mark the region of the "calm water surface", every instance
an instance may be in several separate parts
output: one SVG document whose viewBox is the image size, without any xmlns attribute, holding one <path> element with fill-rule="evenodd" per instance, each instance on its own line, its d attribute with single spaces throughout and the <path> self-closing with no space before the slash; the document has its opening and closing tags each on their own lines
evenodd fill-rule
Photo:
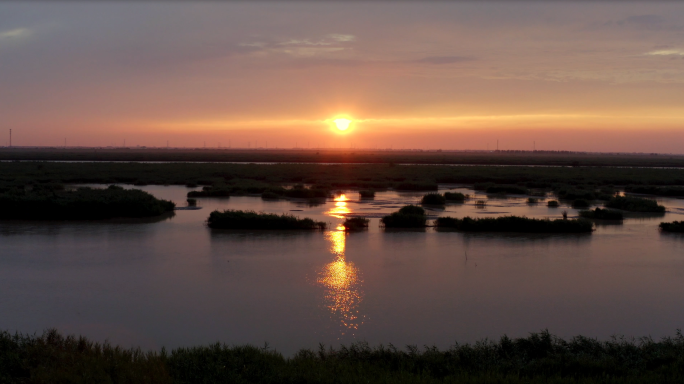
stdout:
<svg viewBox="0 0 684 384">
<path fill-rule="evenodd" d="M 664 216 L 629 215 L 622 225 L 599 225 L 592 235 L 467 234 L 429 229 L 386 231 L 378 227 L 380 216 L 419 200 L 423 193 L 379 192 L 374 200 L 359 200 L 357 192 L 349 191 L 318 206 L 293 201 L 263 201 L 258 197 L 242 197 L 198 199 L 199 211 L 176 211 L 175 216 L 144 222 L 125 220 L 94 222 L 0 222 L 0 329 L 34 333 L 52 327 L 127 346 L 150 348 L 188 346 L 220 341 L 229 344 L 265 344 L 287 354 L 302 348 L 366 341 L 373 345 L 383 343 L 449 346 L 456 342 L 471 342 L 485 337 L 520 336 L 545 329 L 564 337 L 580 334 L 604 339 L 614 335 L 662 337 L 684 326 L 684 237 L 659 233 L 657 226 L 661 221 L 684 220 L 684 200 L 659 199 L 669 210 Z M 203 223 L 213 209 L 249 209 L 276 213 L 287 212 L 331 223 L 327 232 L 279 232 L 211 230 Z M 429 215 L 474 216 L 526 215 L 530 217 L 559 217 L 565 208 L 572 217 L 577 212 L 569 207 L 548 208 L 543 204 L 529 206 L 523 196 L 506 199 L 489 199 L 486 209 L 474 207 L 475 198 L 464 204 L 448 204 L 444 210 L 431 210 Z M 347 213 L 371 216 L 370 230 L 351 234 L 335 229 Z M 184 207 L 187 187 L 149 186 L 140 188 Z M 455 189 L 473 195 L 473 190 Z"/>
</svg>

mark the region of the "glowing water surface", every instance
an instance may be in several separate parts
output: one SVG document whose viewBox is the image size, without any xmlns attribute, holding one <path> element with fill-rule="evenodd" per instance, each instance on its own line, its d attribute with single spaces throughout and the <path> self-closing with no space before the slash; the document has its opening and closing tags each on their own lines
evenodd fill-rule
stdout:
<svg viewBox="0 0 684 384">
<path fill-rule="evenodd" d="M 175 216 L 144 221 L 120 220 L 97 222 L 0 222 L 0 329 L 34 333 L 50 327 L 128 346 L 151 348 L 186 346 L 216 342 L 263 345 L 264 341 L 288 355 L 300 348 L 354 342 L 435 345 L 444 348 L 456 342 L 471 342 L 485 337 L 520 336 L 547 328 L 560 336 L 582 335 L 603 338 L 616 334 L 659 337 L 672 334 L 684 325 L 684 238 L 657 232 L 659 221 L 683 220 L 684 203 L 676 199 L 658 199 L 669 208 L 665 216 L 629 215 L 623 224 L 598 223 L 595 233 L 584 235 L 467 234 L 429 229 L 385 231 L 379 227 L 379 218 L 407 203 L 418 203 L 421 193 L 380 192 L 371 200 L 361 200 L 353 190 L 322 202 L 264 201 L 257 197 L 232 197 L 228 199 L 198 199 L 199 211 L 176 211 Z M 248 209 L 278 213 L 286 212 L 331 223 L 325 232 L 209 230 L 204 222 L 213 209 Z M 564 209 L 573 217 L 577 211 L 565 206 L 554 210 L 543 203 L 529 205 L 524 196 L 500 199 L 477 196 L 465 203 L 429 208 L 429 215 L 474 216 L 526 215 L 530 217 L 559 217 Z M 140 188 L 184 206 L 187 187 L 148 186 Z M 371 218 L 369 230 L 347 233 L 338 226 L 347 214 L 361 214 Z M 484 209 L 473 205 L 479 199 L 489 201 Z M 454 189 L 472 195 L 473 190 Z"/>
</svg>

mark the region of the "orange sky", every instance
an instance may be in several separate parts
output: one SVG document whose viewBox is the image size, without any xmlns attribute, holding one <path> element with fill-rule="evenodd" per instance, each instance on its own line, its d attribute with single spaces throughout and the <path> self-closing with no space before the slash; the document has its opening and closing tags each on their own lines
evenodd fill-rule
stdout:
<svg viewBox="0 0 684 384">
<path fill-rule="evenodd" d="M 483 149 L 495 147 L 497 138 L 501 149 L 536 149 L 684 153 L 684 3 L 497 2 L 381 2 L 366 4 L 351 2 L 217 3 L 213 2 L 11 3 L 0 3 L 0 129 L 13 129 L 14 145 L 64 145 L 97 146 L 118 145 L 166 146 L 223 146 L 316 147 Z M 329 120 L 342 113 L 354 118 L 353 127 L 341 134 L 330 127 Z"/>
</svg>

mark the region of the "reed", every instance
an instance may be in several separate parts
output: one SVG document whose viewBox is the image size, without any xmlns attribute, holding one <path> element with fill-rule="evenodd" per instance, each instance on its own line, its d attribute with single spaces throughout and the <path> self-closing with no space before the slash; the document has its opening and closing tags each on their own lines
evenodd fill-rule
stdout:
<svg viewBox="0 0 684 384">
<path fill-rule="evenodd" d="M 635 212 L 665 212 L 665 207 L 658 204 L 655 200 L 644 198 L 629 196 L 614 196 L 604 204 L 606 207 Z"/>
<path fill-rule="evenodd" d="M 424 195 L 421 200 L 421 204 L 428 205 L 443 205 L 447 202 L 444 196 L 440 194 L 436 193 L 430 193 L 425 195 Z"/>
<path fill-rule="evenodd" d="M 550 200 L 547 202 L 547 206 L 552 208 L 556 208 L 560 206 L 559 202 L 555 200 Z"/>
<path fill-rule="evenodd" d="M 684 232 L 684 221 L 675 221 L 671 222 L 661 222 L 659 225 L 660 230 L 664 231 L 665 232 L 677 232 L 679 233 Z"/>
<path fill-rule="evenodd" d="M 602 209 L 597 207 L 593 210 L 583 210 L 578 213 L 582 217 L 590 219 L 611 220 L 623 220 L 624 218 L 622 212 L 609 209 Z"/>
<path fill-rule="evenodd" d="M 413 205 L 408 205 L 403 207 L 398 211 L 386 216 L 381 219 L 381 223 L 387 228 L 414 228 L 425 227 L 427 218 L 425 214 L 425 210 L 421 207 Z"/>
<path fill-rule="evenodd" d="M 346 230 L 360 230 L 368 228 L 369 224 L 369 219 L 362 217 L 347 217 L 342 225 L 343 225 Z"/>
<path fill-rule="evenodd" d="M 466 200 L 466 196 L 462 193 L 456 192 L 445 192 L 444 194 L 444 198 L 448 201 L 464 202 Z"/>
<path fill-rule="evenodd" d="M 326 229 L 327 225 L 325 222 L 317 222 L 309 218 L 301 219 L 295 216 L 288 214 L 279 214 L 258 213 L 254 211 L 228 210 L 222 211 L 215 210 L 211 213 L 207 221 L 208 227 L 219 229 L 251 229 L 274 230 L 321 230 Z"/>
<path fill-rule="evenodd" d="M 15 190 L 0 194 L 0 219 L 50 220 L 75 220 L 104 219 L 120 217 L 140 218 L 158 216 L 171 211 L 175 208 L 175 204 L 169 201 L 158 199 L 146 192 L 135 189 L 125 189 L 112 185 L 104 189 L 83 187 L 75 190 L 52 189 L 40 187 L 29 190 Z"/>
<path fill-rule="evenodd" d="M 556 219 L 558 220 L 538 219 L 514 216 L 504 216 L 496 218 L 474 218 L 466 217 L 460 219 L 449 217 L 441 217 L 435 220 L 435 225 L 439 228 L 453 228 L 461 231 L 472 232 L 512 232 L 535 233 L 576 233 L 591 232 L 593 229 L 593 224 L 589 221 L 584 219 L 570 220 Z"/>
<path fill-rule="evenodd" d="M 157 351 L 145 351 L 95 343 L 84 337 L 64 336 L 54 330 L 49 330 L 40 335 L 28 335 L 0 332 L 0 382 L 7 383 L 197 383 L 252 383 L 259 384 L 294 383 L 418 383 L 431 384 L 468 383 L 559 384 L 582 383 L 592 384 L 645 383 L 678 383 L 684 381 L 684 338 L 679 330 L 674 336 L 655 340 L 649 337 L 634 339 L 615 337 L 603 341 L 581 336 L 563 339 L 544 331 L 519 338 L 502 337 L 497 340 L 487 339 L 471 344 L 456 344 L 446 349 L 426 345 L 422 348 L 411 344 L 401 349 L 390 344 L 371 347 L 368 343 L 359 342 L 334 348 L 321 345 L 317 350 L 301 349 L 289 358 L 265 346 L 212 344 Z"/>
<path fill-rule="evenodd" d="M 188 206 L 189 206 L 193 207 L 197 205 L 197 200 L 193 198 L 188 198 L 187 201 Z"/>
<path fill-rule="evenodd" d="M 539 203 L 539 200 L 540 199 L 531 197 L 527 199 L 527 203 L 530 204 L 535 204 Z"/>
<path fill-rule="evenodd" d="M 475 202 L 475 206 L 479 208 L 485 208 L 487 204 L 488 203 L 484 200 L 479 200 Z"/>
</svg>

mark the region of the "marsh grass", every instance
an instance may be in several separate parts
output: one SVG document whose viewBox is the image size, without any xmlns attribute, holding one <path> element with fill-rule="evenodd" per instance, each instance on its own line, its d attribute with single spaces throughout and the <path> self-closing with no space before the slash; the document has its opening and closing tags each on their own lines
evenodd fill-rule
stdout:
<svg viewBox="0 0 684 384">
<path fill-rule="evenodd" d="M 403 207 L 398 211 L 386 216 L 381 219 L 381 223 L 387 228 L 416 228 L 425 227 L 427 218 L 424 209 L 421 207 L 413 205 L 408 205 Z"/>
<path fill-rule="evenodd" d="M 675 221 L 671 222 L 661 222 L 659 225 L 660 230 L 664 231 L 665 232 L 676 232 L 680 233 L 684 232 L 684 221 Z"/>
<path fill-rule="evenodd" d="M 583 210 L 578 213 L 582 217 L 590 219 L 611 220 L 624 220 L 623 213 L 619 211 L 608 209 L 602 209 L 597 207 L 593 210 Z"/>
<path fill-rule="evenodd" d="M 208 227 L 219 229 L 252 229 L 275 230 L 321 230 L 326 229 L 327 225 L 325 222 L 317 222 L 309 218 L 301 219 L 293 215 L 287 214 L 279 214 L 258 213 L 254 211 L 228 210 L 221 212 L 217 210 L 211 213 L 207 221 Z"/>
<path fill-rule="evenodd" d="M 43 186 L 37 186 L 31 189 L 13 190 L 0 194 L 0 219 L 45 220 L 81 220 L 104 219 L 123 217 L 137 218 L 158 216 L 171 211 L 175 208 L 175 204 L 169 201 L 158 199 L 146 192 L 136 189 L 126 189 L 112 185 L 104 189 L 84 187 L 69 190 L 59 187 L 50 188 Z"/>
<path fill-rule="evenodd" d="M 589 221 L 584 219 L 570 220 L 557 219 L 557 220 L 538 219 L 514 216 L 504 216 L 495 218 L 475 218 L 465 217 L 461 219 L 449 217 L 441 217 L 435 220 L 435 225 L 439 228 L 453 228 L 461 231 L 474 232 L 510 232 L 533 233 L 574 233 L 591 232 L 593 229 L 593 224 Z"/>
<path fill-rule="evenodd" d="M 448 201 L 464 202 L 466 200 L 466 196 L 462 193 L 456 192 L 445 192 L 444 194 L 444 198 Z"/>
<path fill-rule="evenodd" d="M 487 206 L 487 202 L 484 200 L 479 200 L 475 202 L 475 206 L 478 208 L 485 208 Z"/>
<path fill-rule="evenodd" d="M 193 207 L 197 205 L 197 200 L 193 198 L 188 198 L 187 201 L 187 205 Z"/>
<path fill-rule="evenodd" d="M 630 185 L 625 187 L 625 192 L 635 193 L 642 194 L 647 194 L 661 196 L 680 197 L 684 196 L 684 187 L 680 186 L 663 186 L 641 185 Z"/>
<path fill-rule="evenodd" d="M 318 349 L 303 349 L 288 358 L 265 346 L 261 348 L 249 345 L 233 346 L 217 343 L 209 345 L 148 352 L 95 343 L 83 337 L 65 337 L 50 329 L 39 336 L 0 333 L 0 382 L 9 383 L 252 383 L 260 384 L 301 383 L 347 384 L 356 383 L 549 383 L 678 383 L 684 381 L 684 338 L 681 333 L 656 341 L 650 338 L 629 339 L 616 337 L 603 341 L 581 336 L 563 340 L 545 331 L 520 338 L 501 337 L 497 340 L 486 339 L 470 344 L 456 344 L 444 350 L 427 345 L 421 348 L 415 345 L 398 348 L 391 344 L 372 347 L 364 341 L 334 348 L 320 345 Z"/>
<path fill-rule="evenodd" d="M 560 206 L 559 202 L 555 200 L 549 200 L 547 203 L 547 207 L 556 208 Z"/>
<path fill-rule="evenodd" d="M 527 203 L 530 204 L 538 204 L 540 199 L 531 197 L 527 199 Z"/>
<path fill-rule="evenodd" d="M 665 207 L 658 204 L 656 200 L 631 196 L 614 196 L 604 204 L 606 207 L 624 210 L 634 212 L 665 212 Z"/>
<path fill-rule="evenodd" d="M 421 200 L 421 204 L 428 205 L 443 205 L 446 203 L 446 199 L 443 195 L 436 193 L 431 193 L 424 195 Z"/>
<path fill-rule="evenodd" d="M 347 217 L 342 225 L 343 225 L 346 230 L 360 230 L 368 228 L 369 224 L 369 219 L 362 217 Z"/>
</svg>

